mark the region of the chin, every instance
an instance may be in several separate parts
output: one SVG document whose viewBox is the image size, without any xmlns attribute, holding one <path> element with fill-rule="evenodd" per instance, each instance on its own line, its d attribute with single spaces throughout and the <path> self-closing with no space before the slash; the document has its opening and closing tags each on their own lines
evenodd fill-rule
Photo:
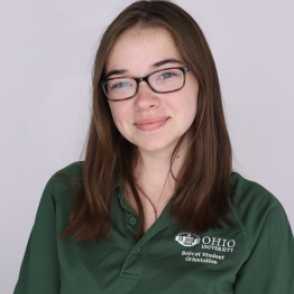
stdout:
<svg viewBox="0 0 294 294">
<path fill-rule="evenodd" d="M 164 151 L 170 153 L 168 152 L 172 152 L 175 147 L 177 142 L 178 142 L 178 139 L 175 138 L 174 140 L 164 140 L 166 141 L 160 140 L 149 140 L 148 142 L 136 144 L 139 149 L 140 150 L 150 152 L 157 152 Z M 154 141 L 156 142 L 151 142 Z"/>
</svg>

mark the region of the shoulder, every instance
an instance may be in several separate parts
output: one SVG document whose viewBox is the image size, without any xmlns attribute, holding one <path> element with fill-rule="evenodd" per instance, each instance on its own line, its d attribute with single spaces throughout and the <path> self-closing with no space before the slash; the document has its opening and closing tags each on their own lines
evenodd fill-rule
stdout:
<svg viewBox="0 0 294 294">
<path fill-rule="evenodd" d="M 42 196 L 39 203 L 36 220 L 52 217 L 53 215 L 55 219 L 60 221 L 60 218 L 63 222 L 70 213 L 74 202 L 83 183 L 82 178 L 83 180 L 82 174 L 83 162 L 79 161 L 66 166 L 53 174 L 48 181 L 43 191 Z"/>
<path fill-rule="evenodd" d="M 246 179 L 237 172 L 232 172 L 230 182 L 230 194 L 233 199 L 240 207 L 244 209 L 255 208 L 259 210 L 264 209 L 270 210 L 276 207 L 281 207 L 279 200 L 269 191 L 264 187 L 258 183 L 250 180 Z"/>
<path fill-rule="evenodd" d="M 74 162 L 57 171 L 52 175 L 48 181 L 44 189 L 42 197 L 41 202 L 48 200 L 52 202 L 59 202 L 57 201 L 65 197 L 59 197 L 61 194 L 70 196 L 70 198 L 77 195 L 74 191 L 78 191 L 83 185 L 83 161 L 77 161 L 79 162 Z"/>
<path fill-rule="evenodd" d="M 71 177 L 80 178 L 82 178 L 83 173 L 83 169 L 84 161 L 77 161 L 72 163 L 57 171 L 54 175 L 55 176 L 63 175 Z"/>
<path fill-rule="evenodd" d="M 248 242 L 250 247 L 254 246 L 260 235 L 267 231 L 277 232 L 278 231 L 289 226 L 289 223 L 284 208 L 276 197 L 269 191 L 261 185 L 255 182 L 246 179 L 236 172 L 232 172 L 230 182 L 230 194 L 233 204 L 232 206 L 234 214 L 239 223 Z"/>
<path fill-rule="evenodd" d="M 84 162 L 82 161 L 78 161 L 70 164 L 59 170 L 54 173 L 50 179 L 49 178 L 48 184 L 55 186 L 55 190 L 58 192 L 64 189 L 66 189 L 70 187 L 75 188 L 77 188 L 81 186 L 83 182 L 83 166 Z"/>
</svg>

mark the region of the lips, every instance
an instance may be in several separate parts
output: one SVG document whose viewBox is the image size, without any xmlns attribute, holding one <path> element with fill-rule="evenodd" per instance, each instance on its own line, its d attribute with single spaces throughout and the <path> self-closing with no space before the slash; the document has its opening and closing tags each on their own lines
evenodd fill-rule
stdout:
<svg viewBox="0 0 294 294">
<path fill-rule="evenodd" d="M 162 116 L 158 116 L 156 117 L 145 118 L 140 120 L 139 119 L 136 123 L 135 121 L 135 125 L 154 124 L 152 123 L 162 122 L 168 119 L 170 117 Z"/>
<path fill-rule="evenodd" d="M 136 126 L 138 130 L 145 132 L 149 132 L 158 130 L 159 129 L 165 125 L 169 119 L 169 117 L 163 116 L 159 117 L 153 117 L 142 119 L 136 122 L 135 125 Z"/>
</svg>

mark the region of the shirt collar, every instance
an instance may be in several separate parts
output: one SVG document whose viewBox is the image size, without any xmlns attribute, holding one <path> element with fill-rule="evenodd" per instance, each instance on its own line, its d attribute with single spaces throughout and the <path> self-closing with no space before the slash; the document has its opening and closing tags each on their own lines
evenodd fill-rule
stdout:
<svg viewBox="0 0 294 294">
<path fill-rule="evenodd" d="M 170 207 L 173 199 L 170 199 L 167 204 L 161 215 L 159 216 L 160 220 L 159 224 L 157 224 L 160 228 L 167 227 L 173 225 L 173 222 L 177 221 L 175 217 L 173 220 L 171 219 L 169 214 L 170 210 Z M 122 178 L 118 178 L 115 184 L 114 189 L 118 189 L 118 191 L 117 195 L 120 200 L 121 202 L 125 191 L 124 189 L 123 180 Z"/>
<path fill-rule="evenodd" d="M 114 189 L 118 189 L 119 190 L 119 194 L 118 192 L 117 194 L 120 199 L 123 195 L 124 187 L 123 183 L 123 179 L 122 178 L 118 178 L 114 186 Z"/>
</svg>

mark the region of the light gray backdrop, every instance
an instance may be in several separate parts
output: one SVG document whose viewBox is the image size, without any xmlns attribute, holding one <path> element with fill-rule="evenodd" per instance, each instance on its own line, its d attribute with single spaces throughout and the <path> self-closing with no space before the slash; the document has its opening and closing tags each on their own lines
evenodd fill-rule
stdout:
<svg viewBox="0 0 294 294">
<path fill-rule="evenodd" d="M 82 0 L 33 0 L 23 1 L 1 2 L 0 17 L 1 50 L 0 59 L 0 86 L 1 170 L 0 224 L 1 228 L 0 275 L 0 293 L 12 293 L 17 279 L 21 263 L 40 197 L 47 181 L 54 172 L 68 164 L 79 159 L 89 122 L 91 87 L 91 68 L 95 52 L 102 32 L 119 11 L 133 1 L 111 0 L 106 1 Z M 294 83 L 294 1 L 248 0 L 239 1 L 231 0 L 177 0 L 178 4 L 192 14 L 203 30 L 211 47 L 219 73 L 227 121 L 234 152 L 234 168 L 244 176 L 261 184 L 274 194 L 284 206 L 292 226 L 294 227 L 293 173 L 294 157 L 293 119 L 294 101 L 293 89 Z"/>
</svg>

